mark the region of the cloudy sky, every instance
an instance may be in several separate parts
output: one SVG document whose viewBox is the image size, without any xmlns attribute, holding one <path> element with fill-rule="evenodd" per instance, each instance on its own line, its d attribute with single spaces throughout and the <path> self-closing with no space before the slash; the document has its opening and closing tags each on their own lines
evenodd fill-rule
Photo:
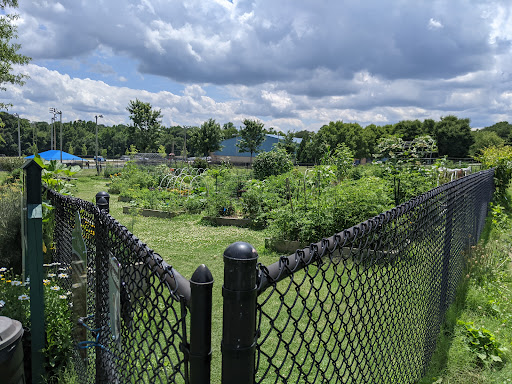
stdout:
<svg viewBox="0 0 512 384">
<path fill-rule="evenodd" d="M 20 69 L 31 77 L 23 87 L 14 87 L 0 93 L 0 101 L 13 103 L 11 111 L 31 120 L 50 121 L 49 106 L 63 111 L 63 122 L 78 119 L 93 120 L 95 115 L 103 113 L 105 124 L 129 123 L 127 104 L 136 98 L 162 110 L 164 125 L 198 125 L 212 117 L 222 124 L 231 120 L 238 127 L 245 118 L 257 119 L 282 131 L 307 129 L 316 130 L 330 121 L 358 122 L 362 125 L 395 123 L 404 119 L 439 118 L 450 114 L 471 119 L 471 127 L 484 127 L 503 120 L 512 121 L 512 7 L 511 1 L 431 0 L 76 0 L 19 0 L 18 38 L 23 53 L 33 58 L 31 64 Z"/>
</svg>

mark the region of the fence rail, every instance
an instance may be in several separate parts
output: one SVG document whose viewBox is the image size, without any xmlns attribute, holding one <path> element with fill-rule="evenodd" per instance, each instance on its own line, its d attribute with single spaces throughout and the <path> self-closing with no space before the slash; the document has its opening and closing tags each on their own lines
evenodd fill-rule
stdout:
<svg viewBox="0 0 512 384">
<path fill-rule="evenodd" d="M 224 253 L 222 383 L 278 383 L 287 382 L 316 383 L 410 383 L 421 377 L 430 361 L 447 308 L 453 300 L 464 269 L 464 251 L 477 242 L 484 225 L 488 205 L 494 189 L 493 170 L 486 170 L 448 183 L 380 215 L 287 256 L 268 266 L 259 264 L 256 250 L 247 243 L 233 243 Z M 74 337 L 79 347 L 74 354 L 74 365 L 83 383 L 210 383 L 212 294 L 213 276 L 203 264 L 188 281 L 107 213 L 108 196 L 98 195 L 97 205 L 47 190 L 46 195 L 53 206 L 55 224 L 51 233 L 55 246 L 54 261 L 71 270 L 68 287 L 73 293 L 74 314 L 88 327 L 77 327 Z"/>
</svg>

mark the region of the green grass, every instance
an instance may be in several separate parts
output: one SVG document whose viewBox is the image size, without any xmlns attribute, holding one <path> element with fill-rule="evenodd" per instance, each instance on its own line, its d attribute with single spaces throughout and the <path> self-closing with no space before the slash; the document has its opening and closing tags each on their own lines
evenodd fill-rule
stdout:
<svg viewBox="0 0 512 384">
<path fill-rule="evenodd" d="M 437 383 L 456 384 L 477 384 L 484 383 L 503 384 L 512 382 L 512 231 L 512 213 L 509 208 L 502 215 L 492 217 L 488 222 L 478 246 L 472 248 L 468 256 L 468 269 L 464 280 L 459 287 L 456 300 L 449 309 L 444 325 L 437 341 L 437 348 L 426 374 L 418 383 L 423 384 Z M 474 352 L 469 350 L 469 340 L 464 327 L 460 322 L 473 322 L 475 328 L 485 329 L 491 332 L 500 346 L 507 349 L 502 357 L 503 363 L 482 363 Z"/>
</svg>

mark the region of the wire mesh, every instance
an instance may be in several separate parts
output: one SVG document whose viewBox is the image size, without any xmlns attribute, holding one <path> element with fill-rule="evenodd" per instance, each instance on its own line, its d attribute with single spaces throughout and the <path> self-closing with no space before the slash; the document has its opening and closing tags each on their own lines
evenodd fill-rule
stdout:
<svg viewBox="0 0 512 384">
<path fill-rule="evenodd" d="M 74 340 L 77 347 L 73 352 L 73 363 L 79 380 L 83 383 L 187 383 L 188 379 L 186 318 L 187 314 L 186 301 L 190 288 L 187 281 L 150 249 L 108 214 L 88 202 L 59 194 L 52 190 L 47 189 L 45 194 L 53 207 L 54 225 L 53 238 L 55 247 L 53 254 L 54 262 L 60 263 L 61 268 L 70 271 L 65 288 L 73 292 L 74 321 L 82 317 L 83 326 L 75 323 Z M 86 278 L 86 287 L 83 292 L 85 303 L 80 301 L 79 263 L 73 254 L 77 239 L 77 212 L 79 216 L 80 225 L 87 252 L 87 261 L 83 273 Z M 110 285 L 115 279 L 116 273 L 119 278 L 119 308 L 110 314 L 111 307 L 117 305 Z M 117 330 L 114 324 L 117 312 L 120 316 Z"/>
<path fill-rule="evenodd" d="M 434 351 L 438 334 L 448 306 L 453 300 L 464 270 L 464 252 L 471 245 L 476 243 L 483 228 L 488 206 L 493 190 L 493 169 L 474 174 L 439 187 L 376 217 L 303 249 L 268 266 L 260 265 L 257 312 L 256 383 L 409 383 L 418 380 L 424 372 Z"/>
</svg>

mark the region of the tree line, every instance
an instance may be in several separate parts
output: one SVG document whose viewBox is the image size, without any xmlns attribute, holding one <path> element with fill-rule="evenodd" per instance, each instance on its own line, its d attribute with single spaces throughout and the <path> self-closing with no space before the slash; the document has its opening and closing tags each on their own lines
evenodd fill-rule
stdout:
<svg viewBox="0 0 512 384">
<path fill-rule="evenodd" d="M 419 136 L 429 135 L 437 141 L 438 155 L 454 158 L 464 158 L 476 155 L 482 148 L 492 145 L 498 146 L 512 143 L 512 124 L 501 122 L 479 130 L 471 131 L 470 120 L 449 115 L 438 120 L 427 119 L 423 121 L 415 120 L 406 120 L 383 126 L 372 124 L 364 127 L 356 123 L 332 122 L 323 126 L 316 132 L 306 130 L 286 133 L 279 145 L 301 163 L 319 163 L 324 155 L 343 143 L 353 152 L 356 158 L 370 157 L 375 153 L 378 143 L 384 138 L 394 136 L 409 142 Z M 207 156 L 211 152 L 221 149 L 221 141 L 237 136 L 242 138 L 239 149 L 254 154 L 265 133 L 279 134 L 273 127 L 267 128 L 259 121 L 246 119 L 238 129 L 232 122 L 221 124 L 210 118 L 200 126 L 175 126 L 167 127 L 162 124 L 162 113 L 148 103 L 138 100 L 131 100 L 127 108 L 130 115 L 131 124 L 105 125 L 98 122 L 98 142 L 99 152 L 103 157 L 116 158 L 134 152 L 172 154 L 179 156 Z M 9 156 L 18 156 L 18 121 L 20 126 L 21 155 L 29 155 L 51 149 L 51 125 L 46 122 L 33 122 L 5 112 L 0 112 L 0 153 Z M 96 146 L 95 121 L 84 121 L 62 122 L 62 134 L 63 150 L 82 157 L 94 155 Z M 54 124 L 56 149 L 60 149 L 60 124 L 57 120 Z M 303 139 L 299 145 L 293 141 L 296 137 Z"/>
</svg>

